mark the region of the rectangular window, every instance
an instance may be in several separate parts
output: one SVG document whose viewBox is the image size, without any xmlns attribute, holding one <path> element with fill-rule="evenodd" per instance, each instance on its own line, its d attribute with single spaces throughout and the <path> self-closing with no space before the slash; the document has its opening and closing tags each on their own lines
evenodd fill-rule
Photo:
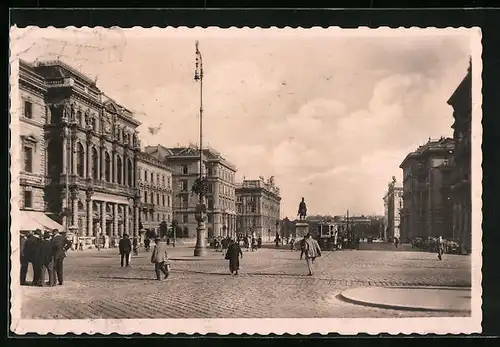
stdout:
<svg viewBox="0 0 500 347">
<path fill-rule="evenodd" d="M 188 181 L 186 180 L 182 180 L 181 183 L 181 187 L 182 191 L 187 191 L 188 189 Z"/>
<path fill-rule="evenodd" d="M 186 196 L 184 196 L 182 200 L 182 208 L 188 208 L 188 197 Z"/>
<path fill-rule="evenodd" d="M 25 101 L 24 104 L 24 117 L 29 118 L 27 119 L 31 119 L 33 118 L 32 107 L 32 103 L 28 101 Z"/>
<path fill-rule="evenodd" d="M 162 195 L 162 206 L 165 206 L 165 195 Z"/>
<path fill-rule="evenodd" d="M 32 148 L 30 147 L 24 147 L 24 171 L 29 172 L 33 172 L 33 167 L 32 163 L 33 159 Z"/>
<path fill-rule="evenodd" d="M 147 182 L 148 180 L 148 173 L 145 169 L 144 174 L 144 181 Z"/>
<path fill-rule="evenodd" d="M 170 207 L 170 196 L 167 196 L 167 207 Z"/>
<path fill-rule="evenodd" d="M 160 195 L 161 194 L 157 193 L 157 205 L 160 205 Z"/>
<path fill-rule="evenodd" d="M 154 194 L 152 191 L 150 194 L 150 200 L 153 205 L 154 202 Z"/>
<path fill-rule="evenodd" d="M 147 203 L 148 201 L 148 197 L 147 192 L 144 192 L 144 203 Z"/>
<path fill-rule="evenodd" d="M 32 208 L 32 191 L 24 191 L 24 207 L 27 208 Z"/>
<path fill-rule="evenodd" d="M 183 223 L 188 223 L 189 221 L 189 216 L 188 214 L 184 214 L 183 217 Z"/>
<path fill-rule="evenodd" d="M 167 181 L 167 187 L 170 188 L 171 184 L 170 183 L 170 179 L 168 176 Z"/>
<path fill-rule="evenodd" d="M 182 168 L 182 174 L 187 175 L 189 172 L 188 167 L 187 165 L 183 165 Z"/>
</svg>

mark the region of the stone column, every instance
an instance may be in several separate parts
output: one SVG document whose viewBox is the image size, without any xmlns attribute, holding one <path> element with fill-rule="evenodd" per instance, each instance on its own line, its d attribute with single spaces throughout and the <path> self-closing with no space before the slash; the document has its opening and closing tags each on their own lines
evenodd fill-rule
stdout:
<svg viewBox="0 0 500 347">
<path fill-rule="evenodd" d="M 92 166 L 91 149 L 90 143 L 91 142 L 87 141 L 86 146 L 86 152 L 84 157 L 85 159 L 85 164 L 84 168 L 85 172 L 84 173 L 86 178 L 92 177 L 92 173 L 91 164 Z"/>
<path fill-rule="evenodd" d="M 134 205 L 134 209 L 133 232 L 132 230 L 133 237 L 137 237 L 138 236 L 139 222 L 139 207 L 137 203 L 137 201 Z"/>
<path fill-rule="evenodd" d="M 104 174 L 106 169 L 105 164 L 105 147 L 103 146 L 101 146 L 100 151 L 99 165 L 99 169 L 98 171 L 100 180 L 103 181 L 105 176 Z"/>
<path fill-rule="evenodd" d="M 123 206 L 124 210 L 123 214 L 124 224 L 124 228 L 123 233 L 125 234 L 129 234 L 129 208 L 128 204 Z"/>
<path fill-rule="evenodd" d="M 67 143 L 68 140 L 66 136 L 64 134 L 62 137 L 62 154 L 63 152 L 62 159 L 62 173 L 65 174 L 66 174 L 67 170 L 68 162 L 67 164 L 68 158 Z M 66 131 L 67 128 L 64 128 L 63 131 Z"/>
<path fill-rule="evenodd" d="M 123 155 L 122 168 L 122 185 L 124 186 L 128 186 L 128 169 L 127 171 L 128 165 L 128 160 L 126 154 Z"/>
<path fill-rule="evenodd" d="M 112 178 L 111 178 L 113 183 L 117 183 L 117 154 L 116 149 L 113 149 L 112 154 L 112 165 L 111 163 L 112 171 Z"/>
<path fill-rule="evenodd" d="M 72 136 L 71 147 L 71 152 L 72 172 L 70 172 L 74 175 L 78 174 L 77 173 L 77 164 L 76 141 L 76 136 Z"/>
<path fill-rule="evenodd" d="M 68 202 L 65 196 L 65 194 L 64 189 L 67 189 L 65 188 L 63 188 L 62 197 L 62 203 L 61 207 L 63 212 L 68 206 Z M 68 221 L 69 216 L 65 215 L 63 215 L 62 221 L 62 225 L 65 229 L 66 228 Z"/>
<path fill-rule="evenodd" d="M 76 195 L 76 193 L 74 193 L 74 195 L 72 198 L 73 209 L 72 224 L 74 226 L 78 226 L 78 198 Z"/>
<path fill-rule="evenodd" d="M 119 204 L 115 203 L 113 205 L 113 235 L 114 237 L 118 237 L 119 234 L 118 229 L 118 205 Z"/>
<path fill-rule="evenodd" d="M 91 194 L 88 190 L 87 192 L 87 231 L 85 235 L 86 236 L 92 236 L 93 226 L 93 206 L 91 198 Z"/>
<path fill-rule="evenodd" d="M 101 225 L 102 235 L 106 235 L 106 202 L 103 201 L 101 204 Z"/>
</svg>

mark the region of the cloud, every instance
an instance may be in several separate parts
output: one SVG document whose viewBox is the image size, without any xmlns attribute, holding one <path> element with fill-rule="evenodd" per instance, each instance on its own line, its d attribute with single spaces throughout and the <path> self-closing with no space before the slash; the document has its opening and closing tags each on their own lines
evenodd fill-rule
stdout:
<svg viewBox="0 0 500 347">
<path fill-rule="evenodd" d="M 200 84 L 194 81 L 194 41 L 199 38 L 204 60 L 204 87 L 203 91 L 204 127 L 203 141 L 218 150 L 238 167 L 237 177 L 275 176 L 282 193 L 282 214 L 293 218 L 301 197 L 305 197 L 310 213 L 329 214 L 344 213 L 347 208 L 356 213 L 379 213 L 383 211 L 382 197 L 392 176 L 401 177 L 399 165 L 406 154 L 430 138 L 451 135 L 452 109 L 445 103 L 465 75 L 469 57 L 469 39 L 467 35 L 401 34 L 394 36 L 368 35 L 364 37 L 328 36 L 286 36 L 258 35 L 258 30 L 240 36 L 237 31 L 221 31 L 210 35 L 208 30 L 180 32 L 146 30 L 136 35 L 131 31 L 99 29 L 47 29 L 17 31 L 11 47 L 13 54 L 29 61 L 60 58 L 98 81 L 98 85 L 105 93 L 133 111 L 142 124 L 139 128 L 142 144 L 163 144 L 169 146 L 199 141 Z M 162 126 L 156 134 L 149 134 L 148 127 Z"/>
</svg>

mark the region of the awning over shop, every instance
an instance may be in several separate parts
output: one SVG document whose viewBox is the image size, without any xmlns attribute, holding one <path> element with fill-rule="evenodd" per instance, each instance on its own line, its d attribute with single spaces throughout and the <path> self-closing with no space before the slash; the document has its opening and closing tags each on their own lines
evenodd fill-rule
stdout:
<svg viewBox="0 0 500 347">
<path fill-rule="evenodd" d="M 37 229 L 43 230 L 51 230 L 56 229 L 63 230 L 64 228 L 63 226 L 53 220 L 42 212 L 28 211 L 20 211 L 20 219 L 21 217 L 20 223 L 21 227 L 20 228 L 21 231 L 33 231 Z"/>
</svg>

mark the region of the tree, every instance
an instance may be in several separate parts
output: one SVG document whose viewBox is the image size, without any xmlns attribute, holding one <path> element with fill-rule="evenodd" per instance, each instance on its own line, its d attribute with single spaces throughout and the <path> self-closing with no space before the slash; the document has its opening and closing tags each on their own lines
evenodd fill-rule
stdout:
<svg viewBox="0 0 500 347">
<path fill-rule="evenodd" d="M 161 238 L 168 236 L 168 226 L 166 222 L 164 221 L 163 220 L 160 224 L 159 229 L 160 237 L 163 237 Z"/>
</svg>

